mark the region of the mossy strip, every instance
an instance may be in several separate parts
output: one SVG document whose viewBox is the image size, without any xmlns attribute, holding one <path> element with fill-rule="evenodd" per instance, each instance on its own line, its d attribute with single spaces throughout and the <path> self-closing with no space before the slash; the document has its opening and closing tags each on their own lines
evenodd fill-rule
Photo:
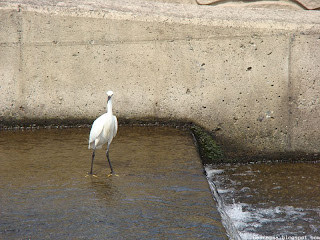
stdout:
<svg viewBox="0 0 320 240">
<path fill-rule="evenodd" d="M 200 156 L 203 163 L 204 164 L 222 163 L 223 161 L 224 155 L 222 150 L 220 147 L 213 138 L 213 136 L 207 131 L 199 126 L 193 125 L 190 129 L 197 143 Z"/>
</svg>

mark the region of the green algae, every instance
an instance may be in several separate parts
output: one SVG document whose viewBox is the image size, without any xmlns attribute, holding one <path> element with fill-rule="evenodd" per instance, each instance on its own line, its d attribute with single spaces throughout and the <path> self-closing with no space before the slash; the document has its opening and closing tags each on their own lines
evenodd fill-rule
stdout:
<svg viewBox="0 0 320 240">
<path fill-rule="evenodd" d="M 224 155 L 224 154 L 221 148 L 216 142 L 211 134 L 203 128 L 199 126 L 193 125 L 190 129 L 197 143 L 200 156 L 203 163 L 204 164 L 223 163 Z"/>
</svg>

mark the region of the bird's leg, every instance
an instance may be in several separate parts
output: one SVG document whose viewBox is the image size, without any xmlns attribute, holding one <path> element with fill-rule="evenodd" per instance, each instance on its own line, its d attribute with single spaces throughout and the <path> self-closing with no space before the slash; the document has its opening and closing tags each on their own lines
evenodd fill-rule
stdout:
<svg viewBox="0 0 320 240">
<path fill-rule="evenodd" d="M 93 165 L 95 154 L 95 149 L 94 149 L 92 154 L 92 158 L 91 167 L 90 174 L 92 174 L 93 169 Z"/>
<path fill-rule="evenodd" d="M 109 156 L 109 144 L 107 148 L 106 154 L 108 161 L 111 171 L 110 174 L 114 174 L 114 173 L 111 163 Z"/>
</svg>

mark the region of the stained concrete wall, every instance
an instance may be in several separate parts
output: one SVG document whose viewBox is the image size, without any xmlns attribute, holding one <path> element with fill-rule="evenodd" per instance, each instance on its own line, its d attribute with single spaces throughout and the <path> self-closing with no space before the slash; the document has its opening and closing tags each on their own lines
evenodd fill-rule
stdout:
<svg viewBox="0 0 320 240">
<path fill-rule="evenodd" d="M 106 90 L 114 90 L 114 113 L 121 119 L 158 119 L 192 121 L 214 132 L 218 140 L 240 154 L 269 155 L 276 153 L 300 152 L 315 156 L 320 152 L 320 102 L 320 12 L 294 11 L 281 11 L 257 9 L 223 9 L 204 6 L 169 4 L 127 0 L 115 1 L 110 0 L 90 2 L 83 0 L 75 3 L 33 0 L 19 3 L 6 1 L 0 3 L 0 112 L 2 124 L 27 121 L 32 122 L 49 119 L 93 119 L 106 110 Z"/>
</svg>

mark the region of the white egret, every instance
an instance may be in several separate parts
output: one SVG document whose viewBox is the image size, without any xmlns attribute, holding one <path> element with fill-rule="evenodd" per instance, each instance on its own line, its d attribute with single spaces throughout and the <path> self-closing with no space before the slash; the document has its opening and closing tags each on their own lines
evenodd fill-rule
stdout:
<svg viewBox="0 0 320 240">
<path fill-rule="evenodd" d="M 95 156 L 95 150 L 103 147 L 101 146 L 107 143 L 107 145 L 106 155 L 111 170 L 111 174 L 115 174 L 114 173 L 109 156 L 109 148 L 111 143 L 113 139 L 116 135 L 118 127 L 117 117 L 113 115 L 112 110 L 112 100 L 113 92 L 108 90 L 107 94 L 108 98 L 107 107 L 107 113 L 105 113 L 96 119 L 93 123 L 90 133 L 89 140 L 89 144 L 88 148 L 89 148 L 93 149 L 91 167 L 90 174 L 92 174 L 94 158 Z"/>
</svg>

